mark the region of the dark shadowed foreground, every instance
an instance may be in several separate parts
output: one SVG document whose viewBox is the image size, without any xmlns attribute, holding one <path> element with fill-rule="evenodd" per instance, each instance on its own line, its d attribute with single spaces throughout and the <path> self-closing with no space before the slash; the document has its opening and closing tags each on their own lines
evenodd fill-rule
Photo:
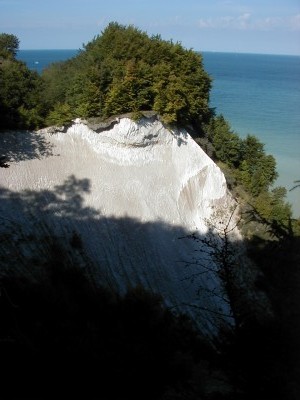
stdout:
<svg viewBox="0 0 300 400">
<path fill-rule="evenodd" d="M 292 355 L 297 348 L 295 337 L 298 328 L 295 322 L 295 308 L 292 302 L 297 300 L 295 296 L 289 296 L 286 286 L 278 289 L 278 281 L 291 287 L 287 277 L 271 274 L 273 281 L 265 280 L 271 272 L 266 269 L 257 284 L 268 293 L 276 310 L 275 318 L 270 318 L 268 313 L 262 319 L 264 304 L 243 306 L 240 324 L 234 330 L 221 310 L 217 320 L 220 334 L 213 341 L 201 333 L 200 326 L 206 326 L 205 316 L 210 314 L 211 310 L 200 310 L 196 326 L 188 317 L 167 310 L 165 299 L 153 290 L 144 290 L 142 281 L 119 289 L 113 279 L 111 285 L 102 286 L 99 266 L 93 261 L 76 229 L 78 221 L 94 232 L 93 224 L 100 224 L 104 232 L 110 225 L 122 227 L 127 232 L 135 232 L 137 246 L 144 230 L 152 233 L 149 237 L 163 237 L 165 242 L 181 238 L 188 234 L 183 229 L 170 227 L 162 223 L 141 223 L 133 219 L 100 218 L 95 210 L 84 205 L 81 193 L 90 190 L 88 181 L 72 177 L 54 191 L 29 191 L 20 193 L 2 190 L 0 197 L 2 225 L 1 232 L 1 294 L 0 298 L 1 316 L 0 339 L 1 363 L 1 397 L 5 399 L 43 399 L 79 397 L 89 399 L 237 399 L 241 400 L 257 398 L 296 399 L 297 387 L 295 376 L 297 372 L 297 357 Z M 116 238 L 111 238 L 116 248 L 116 262 L 130 256 L 130 247 L 119 248 Z M 186 271 L 186 281 L 192 280 L 194 273 L 204 273 L 199 263 L 191 273 L 191 262 L 179 266 Z M 217 296 L 199 287 L 194 297 Z M 60 230 L 60 235 L 53 229 L 57 226 L 74 226 L 74 231 Z M 48 210 L 52 210 L 39 221 L 35 218 Z M 33 214 L 34 209 L 36 214 L 30 225 L 28 216 Z M 4 214 L 13 207 L 16 215 Z M 141 269 L 145 268 L 142 256 L 139 261 Z M 282 250 L 273 249 L 278 255 L 283 256 Z M 233 302 L 233 306 L 240 311 L 240 304 Z M 21 222 L 25 215 L 27 223 L 25 227 Z M 293 282 L 293 291 L 297 290 L 297 282 Z M 290 308 L 288 313 L 283 312 L 288 304 Z M 256 315 L 257 305 L 262 309 Z M 292 271 L 296 279 L 297 273 Z"/>
</svg>

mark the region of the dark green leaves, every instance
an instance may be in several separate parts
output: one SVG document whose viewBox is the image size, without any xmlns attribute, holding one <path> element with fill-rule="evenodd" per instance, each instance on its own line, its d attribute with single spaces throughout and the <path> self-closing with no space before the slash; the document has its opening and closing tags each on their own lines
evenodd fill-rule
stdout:
<svg viewBox="0 0 300 400">
<path fill-rule="evenodd" d="M 74 59 L 65 63 L 52 65 L 43 75 L 46 81 L 46 92 L 52 109 L 56 108 L 56 103 L 65 103 L 69 105 L 74 117 L 94 117 L 98 116 L 106 118 L 112 115 L 130 112 L 137 114 L 141 111 L 154 110 L 158 112 L 165 123 L 177 123 L 184 125 L 198 121 L 202 121 L 209 113 L 208 103 L 209 99 L 210 79 L 203 68 L 201 56 L 191 50 L 184 49 L 180 44 L 162 40 L 159 35 L 150 37 L 145 33 L 132 26 L 124 26 L 114 22 L 109 24 L 102 34 L 94 38 L 91 42 L 84 46 L 84 50 Z"/>
<path fill-rule="evenodd" d="M 43 116 L 43 105 L 41 97 L 42 89 L 42 82 L 37 73 L 29 70 L 24 63 L 13 59 L 7 59 L 0 65 L 0 85 L 1 89 L 0 94 L 0 103 L 1 115 L 0 128 L 33 128 L 42 124 Z"/>
<path fill-rule="evenodd" d="M 13 34 L 1 33 L 0 36 L 0 57 L 7 58 L 15 58 L 17 51 L 19 48 L 19 39 L 14 35 Z"/>
</svg>

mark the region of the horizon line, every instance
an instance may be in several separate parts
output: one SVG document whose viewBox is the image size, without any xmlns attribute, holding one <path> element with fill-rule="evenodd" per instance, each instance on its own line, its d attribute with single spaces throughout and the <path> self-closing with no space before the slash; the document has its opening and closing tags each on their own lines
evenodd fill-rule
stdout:
<svg viewBox="0 0 300 400">
<path fill-rule="evenodd" d="M 196 50 L 192 48 L 190 49 L 198 53 L 213 53 L 232 54 L 236 54 L 255 55 L 286 56 L 296 57 L 300 57 L 300 52 L 299 54 L 281 53 L 266 53 L 260 52 L 246 51 L 220 50 Z M 79 51 L 84 51 L 84 49 L 82 48 L 30 48 L 18 49 L 18 51 Z"/>
</svg>

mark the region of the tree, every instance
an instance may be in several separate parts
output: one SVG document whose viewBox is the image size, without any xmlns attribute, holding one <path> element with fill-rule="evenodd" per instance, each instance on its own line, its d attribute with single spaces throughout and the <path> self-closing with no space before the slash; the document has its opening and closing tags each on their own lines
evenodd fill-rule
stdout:
<svg viewBox="0 0 300 400">
<path fill-rule="evenodd" d="M 291 191 L 299 187 L 300 187 L 300 180 L 296 180 L 293 182 L 297 184 L 293 186 L 290 190 Z"/>
<path fill-rule="evenodd" d="M 286 202 L 286 196 L 287 190 L 283 187 L 277 187 L 270 191 L 262 191 L 257 197 L 253 199 L 249 209 L 246 214 L 251 220 L 263 225 L 270 236 L 279 239 L 285 238 L 293 235 L 293 228 L 291 224 L 292 220 L 292 214 L 291 205 Z"/>
<path fill-rule="evenodd" d="M 13 34 L 1 33 L 0 36 L 0 56 L 4 57 L 5 58 L 15 58 L 17 52 L 19 48 L 19 39 L 14 35 Z"/>
<path fill-rule="evenodd" d="M 105 116 L 127 112 L 137 113 L 140 110 L 147 110 L 151 109 L 150 105 L 153 97 L 153 92 L 151 86 L 151 74 L 148 65 L 142 61 L 129 60 L 125 66 L 124 76 L 120 79 L 116 78 L 112 83 L 106 96 L 104 111 Z"/>
<path fill-rule="evenodd" d="M 201 55 L 191 50 L 184 49 L 181 44 L 163 40 L 158 36 L 149 37 L 146 33 L 132 26 L 124 26 L 114 22 L 109 24 L 105 30 L 85 46 L 83 50 L 75 58 L 64 63 L 54 64 L 42 74 L 46 84 L 45 91 L 50 111 L 56 108 L 56 103 L 67 103 L 74 113 L 73 117 L 79 116 L 92 117 L 109 117 L 115 114 L 131 112 L 137 115 L 142 111 L 155 110 L 161 115 L 163 121 L 167 123 L 177 123 L 184 126 L 205 120 L 210 113 L 209 105 L 209 93 L 211 85 L 211 80 L 203 67 Z"/>
<path fill-rule="evenodd" d="M 6 59 L 2 64 L 0 70 L 0 85 L 1 89 L 0 94 L 0 102 L 1 114 L 0 127 L 12 129 L 17 128 L 33 128 L 42 125 L 44 110 L 44 105 L 41 96 L 43 87 L 41 77 L 34 71 L 30 71 L 24 63 L 13 59 Z"/>
<path fill-rule="evenodd" d="M 247 162 L 249 166 L 249 172 L 252 174 L 254 171 L 258 162 L 264 155 L 264 144 L 260 142 L 258 138 L 256 136 L 252 135 L 247 135 L 247 137 L 243 140 L 242 145 L 242 156 L 243 160 L 247 161 Z"/>
<path fill-rule="evenodd" d="M 274 182 L 278 175 L 276 169 L 276 159 L 271 155 L 265 155 L 264 146 L 259 140 L 259 139 L 252 135 L 248 135 L 242 143 L 242 161 L 239 170 L 239 177 L 241 181 L 246 188 L 252 195 L 257 196 L 264 191 L 268 190 L 270 186 Z"/>
<path fill-rule="evenodd" d="M 242 153 L 241 154 L 242 146 L 242 142 L 238 135 L 232 131 L 229 123 L 225 119 L 221 114 L 211 120 L 208 126 L 208 136 L 214 146 L 216 158 L 232 167 L 236 167 L 240 164 Z"/>
<path fill-rule="evenodd" d="M 166 69 L 164 70 L 159 80 L 154 84 L 155 97 L 153 109 L 161 115 L 164 122 L 167 123 L 176 123 L 181 117 L 183 110 L 187 108 L 187 101 L 182 84 L 181 80 L 175 75 L 170 66 L 165 67 L 163 64 L 162 68 Z"/>
<path fill-rule="evenodd" d="M 69 123 L 72 119 L 73 113 L 72 115 L 71 109 L 69 105 L 65 103 L 57 103 L 54 108 L 48 115 L 46 121 L 47 125 L 62 125 L 66 123 Z"/>
</svg>

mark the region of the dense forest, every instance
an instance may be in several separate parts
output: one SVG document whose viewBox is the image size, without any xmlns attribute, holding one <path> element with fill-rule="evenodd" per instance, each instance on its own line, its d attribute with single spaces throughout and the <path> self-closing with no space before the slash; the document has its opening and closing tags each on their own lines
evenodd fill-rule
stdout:
<svg viewBox="0 0 300 400">
<path fill-rule="evenodd" d="M 231 399 L 243 400 L 255 398 L 296 399 L 299 388 L 296 377 L 300 370 L 299 360 L 296 354 L 299 349 L 300 326 L 299 315 L 300 294 L 299 251 L 300 221 L 292 217 L 291 207 L 286 201 L 286 188 L 273 186 L 277 176 L 275 158 L 265 153 L 264 145 L 252 134 L 243 139 L 231 129 L 229 122 L 209 107 L 209 98 L 212 80 L 203 67 L 201 54 L 155 35 L 151 37 L 133 26 L 124 26 L 114 22 L 79 51 L 77 56 L 65 62 L 52 64 L 40 75 L 28 69 L 24 63 L 16 59 L 20 40 L 12 34 L 0 34 L 0 130 L 29 129 L 34 130 L 45 126 L 69 124 L 75 117 L 104 119 L 129 112 L 136 121 L 147 111 L 154 111 L 166 126 L 176 125 L 185 128 L 223 170 L 229 188 L 240 204 L 241 214 L 240 229 L 243 234 L 249 256 L 254 260 L 261 272 L 261 279 L 257 284 L 270 299 L 274 312 L 273 321 L 252 318 L 239 324 L 234 332 L 226 332 L 215 344 L 207 343 L 185 317 L 176 316 L 164 309 L 162 300 L 139 288 L 132 291 L 122 298 L 95 287 L 84 278 L 76 266 L 67 265 L 63 255 L 57 260 L 59 245 L 54 249 L 53 260 L 49 260 L 49 282 L 38 285 L 3 278 L 0 282 L 0 303 L 5 322 L 0 331 L 1 337 L 10 337 L 9 341 L 0 340 L 4 362 L 7 391 L 15 384 L 12 378 L 14 363 L 19 363 L 15 374 L 28 391 L 29 372 L 23 375 L 27 359 L 34 359 L 33 373 L 41 380 L 34 391 L 34 398 L 51 398 L 58 392 L 54 389 L 45 394 L 42 388 L 45 378 L 37 366 L 43 363 L 44 355 L 62 375 L 65 369 L 72 371 L 73 379 L 60 381 L 63 395 L 79 393 L 86 398 L 210 399 Z M 76 358 L 88 367 L 78 372 L 73 365 Z M 214 385 L 208 377 L 207 368 L 220 377 Z M 14 387 L 10 398 L 21 398 L 22 394 L 19 387 Z M 104 386 L 99 389 L 96 384 L 97 374 L 104 376 Z M 114 377 L 121 377 L 121 387 L 115 386 Z M 52 366 L 45 369 L 50 375 Z M 103 342 L 110 344 L 104 349 Z M 9 159 L 4 166 L 9 167 Z"/>
</svg>

